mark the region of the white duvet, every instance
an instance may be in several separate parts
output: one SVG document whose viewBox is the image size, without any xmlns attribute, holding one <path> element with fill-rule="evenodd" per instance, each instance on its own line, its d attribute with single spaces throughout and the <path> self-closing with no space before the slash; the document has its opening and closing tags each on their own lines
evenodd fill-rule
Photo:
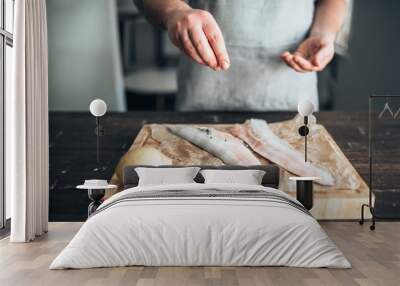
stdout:
<svg viewBox="0 0 400 286">
<path fill-rule="evenodd" d="M 268 201 L 256 198 L 210 197 L 155 198 L 116 202 L 120 198 L 135 192 L 179 190 L 206 192 L 210 190 L 226 191 L 257 190 L 288 197 L 281 191 L 261 186 L 230 184 L 194 184 L 154 186 L 142 186 L 129 189 L 115 195 L 100 206 L 101 211 L 89 218 L 68 245 L 51 264 L 50 269 L 106 267 L 135 265 L 158 266 L 277 266 L 350 268 L 350 264 L 313 217 L 290 205 L 276 201 Z"/>
</svg>

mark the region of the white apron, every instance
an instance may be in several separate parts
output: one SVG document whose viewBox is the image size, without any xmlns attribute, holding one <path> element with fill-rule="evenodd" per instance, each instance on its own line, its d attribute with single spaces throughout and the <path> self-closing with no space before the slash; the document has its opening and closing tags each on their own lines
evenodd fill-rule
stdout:
<svg viewBox="0 0 400 286">
<path fill-rule="evenodd" d="M 215 18 L 220 27 L 224 37 L 231 63 L 229 71 L 217 72 L 196 63 L 186 56 L 181 56 L 178 74 L 178 84 L 179 88 L 177 106 L 179 110 L 252 110 L 257 111 L 280 110 L 296 110 L 299 99 L 308 99 L 318 108 L 317 78 L 315 73 L 298 73 L 287 66 L 280 58 L 280 54 L 286 50 L 293 51 L 306 36 L 312 24 L 314 13 L 314 0 L 191 0 L 190 5 L 194 8 L 208 10 Z"/>
</svg>

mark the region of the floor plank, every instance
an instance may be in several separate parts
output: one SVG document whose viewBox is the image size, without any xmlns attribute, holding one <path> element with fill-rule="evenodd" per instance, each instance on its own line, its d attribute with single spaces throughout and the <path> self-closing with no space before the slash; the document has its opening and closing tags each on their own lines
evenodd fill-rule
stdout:
<svg viewBox="0 0 400 286">
<path fill-rule="evenodd" d="M 0 240 L 0 285 L 4 286 L 31 285 L 68 285 L 105 285 L 172 286 L 188 285 L 203 286 L 213 285 L 241 286 L 290 285 L 318 286 L 323 285 L 386 286 L 399 285 L 398 273 L 400 272 L 400 222 L 378 222 L 376 231 L 370 231 L 368 225 L 360 226 L 355 222 L 321 222 L 321 224 L 331 238 L 345 254 L 352 264 L 353 269 L 315 269 L 280 267 L 128 267 L 77 270 L 62 270 L 52 271 L 48 270 L 49 264 L 79 229 L 82 223 L 71 222 L 50 223 L 49 233 L 29 244 L 10 244 L 8 238 Z"/>
</svg>

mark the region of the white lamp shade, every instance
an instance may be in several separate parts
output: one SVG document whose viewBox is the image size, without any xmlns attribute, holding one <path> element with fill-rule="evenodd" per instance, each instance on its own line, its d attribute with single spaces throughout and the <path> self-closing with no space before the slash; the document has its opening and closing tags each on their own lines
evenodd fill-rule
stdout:
<svg viewBox="0 0 400 286">
<path fill-rule="evenodd" d="M 307 116 L 311 115 L 314 111 L 314 106 L 312 102 L 308 100 L 303 100 L 299 102 L 298 107 L 298 111 L 301 116 Z"/>
<path fill-rule="evenodd" d="M 106 113 L 107 109 L 107 105 L 104 100 L 99 99 L 95 99 L 90 103 L 90 107 L 89 108 L 92 115 L 96 117 L 100 117 L 102 116 Z"/>
</svg>

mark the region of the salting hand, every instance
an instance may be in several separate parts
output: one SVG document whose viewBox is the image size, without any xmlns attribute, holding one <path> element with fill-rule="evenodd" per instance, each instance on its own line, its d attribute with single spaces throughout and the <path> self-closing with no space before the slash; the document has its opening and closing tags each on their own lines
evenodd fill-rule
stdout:
<svg viewBox="0 0 400 286">
<path fill-rule="evenodd" d="M 176 9 L 170 12 L 165 23 L 171 41 L 187 55 L 199 64 L 205 65 L 217 71 L 220 70 L 226 70 L 230 67 L 230 62 L 224 39 L 220 29 L 213 16 L 207 11 L 187 7 L 182 9 Z"/>
</svg>

